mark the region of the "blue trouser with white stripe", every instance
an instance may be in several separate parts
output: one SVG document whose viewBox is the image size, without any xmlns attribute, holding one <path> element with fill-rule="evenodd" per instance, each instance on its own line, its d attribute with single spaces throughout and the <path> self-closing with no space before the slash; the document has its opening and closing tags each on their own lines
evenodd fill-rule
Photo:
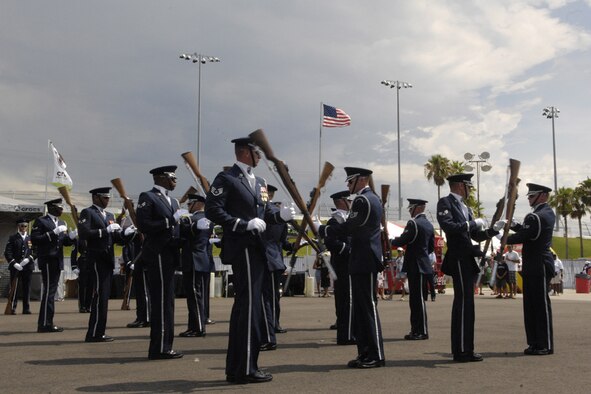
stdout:
<svg viewBox="0 0 591 394">
<path fill-rule="evenodd" d="M 148 274 L 149 288 L 151 304 L 150 318 L 151 322 L 150 329 L 150 335 L 149 356 L 154 356 L 163 353 L 171 351 L 174 337 L 174 280 L 175 262 L 173 254 L 169 251 L 165 251 L 157 256 L 157 260 L 146 263 Z"/>
<path fill-rule="evenodd" d="M 226 362 L 226 374 L 230 376 L 241 377 L 255 373 L 258 369 L 258 362 L 259 348 L 263 341 L 264 320 L 262 314 L 262 298 L 261 298 L 264 274 L 267 269 L 264 252 L 256 248 L 252 247 L 244 250 L 244 260 L 232 265 L 235 294 L 230 320 L 228 347 Z"/>
<path fill-rule="evenodd" d="M 54 326 L 53 320 L 55 308 L 55 297 L 61 272 L 59 265 L 59 261 L 57 257 L 40 257 L 38 262 L 41 272 L 43 287 L 43 291 L 41 297 L 41 301 L 38 322 L 38 327 Z"/>
<path fill-rule="evenodd" d="M 468 267 L 464 270 L 460 265 L 460 261 L 457 261 L 458 266 L 456 271 L 452 276 L 453 280 L 454 296 L 452 310 L 451 333 L 451 348 L 452 354 L 457 355 L 461 353 L 472 353 L 474 350 L 474 327 L 475 321 L 474 290 L 475 276 L 474 271 L 471 265 L 466 264 Z"/>
<path fill-rule="evenodd" d="M 354 307 L 354 327 L 356 338 L 359 358 L 369 361 L 384 360 L 382 331 L 377 308 L 376 281 L 377 279 L 377 273 L 365 273 L 363 274 L 351 274 L 352 292 Z"/>
<path fill-rule="evenodd" d="M 411 334 L 428 335 L 427 319 L 426 306 L 424 300 L 427 295 L 426 281 L 427 281 L 426 275 L 419 273 L 408 273 L 409 295 L 410 318 L 411 326 Z"/>
<path fill-rule="evenodd" d="M 548 281 L 545 276 L 523 276 L 523 299 L 524 319 L 527 343 L 530 346 L 536 349 L 543 349 L 554 350 L 553 341 L 552 311 L 550 299 L 548 292 Z"/>
<path fill-rule="evenodd" d="M 94 255 L 89 253 L 87 257 L 91 271 L 92 285 L 94 290 L 91 305 L 91 310 L 86 338 L 96 338 L 105 335 L 108 310 L 108 302 L 110 294 L 113 271 L 113 263 L 108 253 Z"/>
</svg>

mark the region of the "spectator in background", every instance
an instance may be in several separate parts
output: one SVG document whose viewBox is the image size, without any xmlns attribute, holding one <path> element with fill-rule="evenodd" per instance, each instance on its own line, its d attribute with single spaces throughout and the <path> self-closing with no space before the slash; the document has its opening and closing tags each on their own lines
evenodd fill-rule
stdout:
<svg viewBox="0 0 591 394">
<path fill-rule="evenodd" d="M 552 295 L 556 296 L 562 293 L 562 287 L 563 275 L 564 267 L 562 262 L 554 252 L 552 254 L 554 261 L 554 266 L 555 276 L 551 280 L 550 284 L 551 286 L 551 290 L 553 291 Z"/>
<path fill-rule="evenodd" d="M 509 286 L 509 298 L 516 299 L 517 288 L 516 275 L 521 259 L 518 253 L 513 250 L 513 245 L 507 245 L 508 250 L 504 256 L 504 260 L 508 268 L 507 278 L 507 282 Z"/>
<path fill-rule="evenodd" d="M 497 294 L 496 298 L 509 298 L 506 291 L 507 280 L 508 272 L 508 268 L 506 262 L 502 260 L 497 263 L 496 278 L 495 283 L 497 290 Z"/>
<path fill-rule="evenodd" d="M 406 281 L 407 277 L 407 273 L 401 270 L 403 266 L 404 260 L 404 250 L 401 246 L 396 249 L 398 254 L 395 260 L 396 268 L 396 277 L 394 287 L 394 292 L 396 288 L 400 283 L 402 297 L 401 295 L 400 301 L 404 301 L 406 293 L 405 288 Z"/>
</svg>

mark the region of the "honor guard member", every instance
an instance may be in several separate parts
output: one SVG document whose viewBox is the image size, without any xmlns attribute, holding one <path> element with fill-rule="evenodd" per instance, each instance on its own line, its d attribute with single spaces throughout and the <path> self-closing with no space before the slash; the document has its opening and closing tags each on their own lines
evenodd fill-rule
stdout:
<svg viewBox="0 0 591 394">
<path fill-rule="evenodd" d="M 411 330 L 403 339 L 407 340 L 424 340 L 429 338 L 425 300 L 427 293 L 427 276 L 433 273 L 430 254 L 434 252 L 434 226 L 429 222 L 424 213 L 427 201 L 420 199 L 408 199 L 409 204 L 408 208 L 411 218 L 407 223 L 402 235 L 391 241 L 392 246 L 398 247 L 407 246 L 402 270 L 407 273 L 409 288 L 409 299 Z"/>
<path fill-rule="evenodd" d="M 122 249 L 122 256 L 126 269 L 132 276 L 132 288 L 135 296 L 136 304 L 136 317 L 134 321 L 127 324 L 128 328 L 150 327 L 150 297 L 148 289 L 148 281 L 146 269 L 140 255 L 143 238 L 137 231 L 131 221 L 125 220 L 123 226 L 124 234 L 129 234 L 124 237 L 125 243 Z"/>
<path fill-rule="evenodd" d="M 284 206 L 280 209 L 268 203 L 265 179 L 255 176 L 252 170 L 260 161 L 260 153 L 250 137 L 234 139 L 236 161 L 232 168 L 218 174 L 212 184 L 206 200 L 205 209 L 207 218 L 223 227 L 222 250 L 221 257 L 224 263 L 232 265 L 235 294 L 230 320 L 228 349 L 226 361 L 226 381 L 239 384 L 266 382 L 272 380 L 272 375 L 261 371 L 258 366 L 258 356 L 263 340 L 264 323 L 262 313 L 262 296 L 263 278 L 267 268 L 265 243 L 262 237 L 268 223 L 277 223 L 294 219 L 295 210 L 289 206 Z"/>
<path fill-rule="evenodd" d="M 115 261 L 114 256 L 114 239 L 121 241 L 121 226 L 116 222 L 113 214 L 104 210 L 109 205 L 111 187 L 102 187 L 90 190 L 93 205 L 81 211 L 78 224 L 80 241 L 86 243 L 86 259 L 91 272 L 91 276 L 94 290 L 91 304 L 89 322 L 85 342 L 111 342 L 113 338 L 105 334 L 108 309 L 108 304 Z"/>
<path fill-rule="evenodd" d="M 443 261 L 441 269 L 443 273 L 453 277 L 454 297 L 452 309 L 451 334 L 451 348 L 454 361 L 460 362 L 483 361 L 482 355 L 474 352 L 474 323 L 475 319 L 474 304 L 474 285 L 479 269 L 474 257 L 483 257 L 479 245 L 473 245 L 472 240 L 479 242 L 483 241 L 497 234 L 493 229 L 484 229 L 485 223 L 483 219 L 474 217 L 464 201 L 469 196 L 472 186 L 471 179 L 474 174 L 455 174 L 447 178 L 450 186 L 450 195 L 441 198 L 437 205 L 437 218 L 440 226 L 446 234 L 448 248 Z"/>
<path fill-rule="evenodd" d="M 275 350 L 277 346 L 276 333 L 283 333 L 288 332 L 279 325 L 280 309 L 280 298 L 281 280 L 286 268 L 283 256 L 283 250 L 290 251 L 292 250 L 291 244 L 287 241 L 287 224 L 283 223 L 273 224 L 269 223 L 262 235 L 266 243 L 267 271 L 265 272 L 263 288 L 263 313 L 267 324 L 263 333 L 264 338 L 264 342 L 261 346 L 261 351 Z M 272 201 L 277 188 L 272 185 L 267 185 L 268 202 L 280 207 L 281 203 Z"/>
<path fill-rule="evenodd" d="M 149 360 L 182 358 L 183 354 L 172 349 L 174 334 L 174 303 L 175 299 L 174 286 L 174 276 L 175 270 L 180 264 L 178 221 L 181 215 L 178 200 L 169 196 L 169 192 L 173 191 L 176 186 L 176 166 L 164 166 L 150 170 L 154 180 L 154 186 L 151 190 L 141 193 L 138 200 L 137 217 L 139 230 L 144 236 L 141 258 L 147 267 L 151 305 L 150 342 L 148 356 Z"/>
<path fill-rule="evenodd" d="M 351 167 L 344 167 L 347 175 L 346 181 L 351 194 L 356 194 L 347 220 L 339 224 L 319 226 L 319 235 L 323 238 L 347 236 L 351 236 L 351 248 L 349 264 L 349 272 L 351 279 L 354 316 L 354 329 L 358 351 L 358 357 L 348 363 L 348 367 L 355 368 L 372 368 L 385 366 L 385 360 L 381 325 L 377 309 L 377 291 L 376 287 L 377 273 L 383 269 L 382 261 L 381 227 L 382 208 L 380 198 L 369 188 L 369 177 L 373 172 L 366 169 Z"/>
<path fill-rule="evenodd" d="M 553 337 L 552 311 L 549 293 L 549 283 L 554 275 L 554 265 L 552 253 L 550 249 L 555 221 L 555 214 L 548 204 L 550 188 L 539 184 L 527 183 L 528 191 L 527 196 L 529 204 L 533 211 L 524 217 L 523 224 L 516 223 L 511 228 L 515 233 L 508 236 L 507 244 L 523 244 L 522 255 L 523 298 L 524 320 L 528 348 L 523 351 L 525 355 L 544 355 L 553 354 L 554 350 Z M 504 226 L 504 221 L 495 223 L 496 229 Z"/>
<path fill-rule="evenodd" d="M 181 256 L 183 277 L 183 284 L 188 310 L 188 327 L 186 331 L 179 333 L 180 337 L 203 337 L 207 334 L 205 326 L 207 318 L 205 307 L 205 299 L 208 295 L 206 285 L 206 281 L 210 276 L 211 265 L 210 254 L 211 245 L 209 240 L 213 230 L 213 223 L 204 216 L 205 197 L 197 194 L 189 194 L 188 201 L 190 216 L 182 216 L 180 223 L 180 231 L 182 242 L 182 252 Z"/>
<path fill-rule="evenodd" d="M 22 301 L 23 305 L 22 310 L 22 314 L 31 314 L 30 307 L 30 286 L 32 274 L 34 267 L 34 257 L 32 251 L 32 243 L 28 231 L 28 221 L 24 218 L 20 218 L 16 221 L 17 227 L 17 232 L 9 237 L 8 241 L 5 247 L 4 256 L 9 265 L 10 278 L 12 299 L 6 300 L 11 305 L 10 310 L 12 315 L 16 314 L 18 289 L 22 286 Z"/>
<path fill-rule="evenodd" d="M 76 238 L 74 241 L 70 257 L 72 272 L 77 275 L 78 291 L 78 304 L 80 313 L 90 313 L 93 292 L 92 271 L 87 261 L 86 254 L 86 242 Z"/>
<path fill-rule="evenodd" d="M 31 233 L 31 238 L 38 259 L 37 262 L 42 275 L 43 291 L 41 298 L 40 311 L 38 321 L 38 332 L 59 332 L 64 331 L 62 327 L 55 326 L 53 320 L 55 309 L 54 301 L 61 272 L 64 266 L 63 261 L 63 246 L 69 246 L 73 244 L 70 234 L 73 238 L 77 237 L 75 231 L 68 233 L 68 229 L 65 221 L 59 219 L 63 211 L 62 199 L 60 198 L 45 202 L 48 211 L 47 215 L 37 218 L 34 223 Z"/>
<path fill-rule="evenodd" d="M 337 341 L 337 345 L 351 345 L 356 343 L 355 339 L 353 323 L 353 301 L 351 289 L 351 278 L 349 274 L 350 240 L 350 235 L 338 235 L 325 238 L 325 244 L 330 253 L 330 261 L 336 273 L 337 279 L 334 283 L 334 288 L 336 319 Z M 328 226 L 344 223 L 348 217 L 350 206 L 350 191 L 347 190 L 335 193 L 330 196 L 334 203 L 335 209 L 327 223 Z"/>
</svg>

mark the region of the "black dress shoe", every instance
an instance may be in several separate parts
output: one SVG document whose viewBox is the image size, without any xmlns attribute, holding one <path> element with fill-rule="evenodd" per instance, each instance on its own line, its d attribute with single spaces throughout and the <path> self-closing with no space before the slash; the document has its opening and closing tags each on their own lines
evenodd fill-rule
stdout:
<svg viewBox="0 0 591 394">
<path fill-rule="evenodd" d="M 347 367 L 352 368 L 359 368 L 360 364 L 361 364 L 362 360 L 361 356 L 359 356 L 355 359 L 351 360 L 347 363 Z"/>
<path fill-rule="evenodd" d="M 329 327 L 329 329 L 334 330 L 338 329 L 337 328 L 337 324 L 336 323 L 332 325 Z"/>
<path fill-rule="evenodd" d="M 546 348 L 542 348 L 544 349 L 534 349 L 533 353 L 531 354 L 536 355 L 548 355 L 553 354 L 553 351 Z"/>
<path fill-rule="evenodd" d="M 277 344 L 275 343 L 266 343 L 260 346 L 260 351 L 269 351 L 276 350 L 277 348 Z"/>
<path fill-rule="evenodd" d="M 39 326 L 37 332 L 42 333 L 58 332 L 62 332 L 63 330 L 63 328 L 62 327 L 54 326 Z"/>
<path fill-rule="evenodd" d="M 217 322 L 209 318 L 206 320 L 206 324 L 214 324 Z"/>
<path fill-rule="evenodd" d="M 21 313 L 27 315 L 31 314 L 31 311 L 29 310 L 25 310 Z"/>
<path fill-rule="evenodd" d="M 16 313 L 17 315 L 16 310 L 12 309 L 8 315 L 16 315 Z"/>
<path fill-rule="evenodd" d="M 201 332 L 194 330 L 188 330 L 179 334 L 180 337 L 205 337 L 206 335 L 206 333 L 205 332 Z"/>
<path fill-rule="evenodd" d="M 406 340 L 426 340 L 429 338 L 428 335 L 422 334 L 410 333 L 404 336 L 405 341 Z"/>
<path fill-rule="evenodd" d="M 251 375 L 241 376 L 226 375 L 226 381 L 230 383 L 238 384 L 261 383 L 271 381 L 273 377 L 271 374 L 258 370 Z"/>
<path fill-rule="evenodd" d="M 483 361 L 483 356 L 477 353 L 468 352 L 464 353 L 454 354 L 453 360 L 457 362 L 474 362 Z"/>
<path fill-rule="evenodd" d="M 85 340 L 85 342 L 90 342 L 94 343 L 103 342 L 110 342 L 114 341 L 114 338 L 107 335 L 101 335 L 103 336 L 93 337 L 87 337 Z"/>
<path fill-rule="evenodd" d="M 279 328 L 278 326 L 275 330 L 275 333 L 285 333 L 288 331 L 286 330 L 279 326 Z"/>
<path fill-rule="evenodd" d="M 173 351 L 175 350 L 170 350 L 170 351 L 162 353 L 152 354 L 148 356 L 149 360 L 174 359 L 181 358 L 182 358 L 184 354 L 177 352 Z"/>
<path fill-rule="evenodd" d="M 527 355 L 534 355 L 534 353 L 536 349 L 532 346 L 528 346 L 528 348 L 524 349 L 524 354 Z"/>
<path fill-rule="evenodd" d="M 376 368 L 385 366 L 385 360 L 370 360 L 364 359 L 362 360 L 361 360 L 357 368 Z"/>
<path fill-rule="evenodd" d="M 126 327 L 129 328 L 137 328 L 142 327 L 143 322 L 139 321 L 140 320 L 136 320 L 132 322 L 127 324 Z"/>
</svg>

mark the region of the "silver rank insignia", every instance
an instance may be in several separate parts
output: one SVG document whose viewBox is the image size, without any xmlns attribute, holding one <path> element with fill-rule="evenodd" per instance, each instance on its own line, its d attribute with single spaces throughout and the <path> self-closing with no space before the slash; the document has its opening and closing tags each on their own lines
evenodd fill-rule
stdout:
<svg viewBox="0 0 591 394">
<path fill-rule="evenodd" d="M 264 203 L 268 202 L 268 192 L 266 187 L 262 185 L 261 185 L 260 189 L 261 201 Z"/>
<path fill-rule="evenodd" d="M 439 216 L 444 216 L 448 214 L 449 212 L 448 210 L 444 210 L 444 211 L 438 213 Z"/>
<path fill-rule="evenodd" d="M 223 192 L 223 187 L 221 188 L 216 188 L 212 186 L 210 189 L 210 191 L 212 194 L 212 195 L 216 197 L 221 195 Z"/>
</svg>

